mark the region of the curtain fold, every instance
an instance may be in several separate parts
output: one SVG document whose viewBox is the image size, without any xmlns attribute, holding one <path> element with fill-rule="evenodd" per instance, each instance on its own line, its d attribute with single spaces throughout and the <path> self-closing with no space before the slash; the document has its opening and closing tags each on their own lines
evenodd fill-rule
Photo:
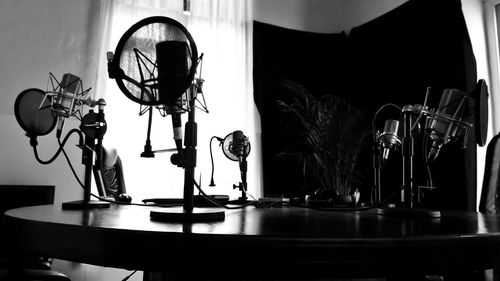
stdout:
<svg viewBox="0 0 500 281">
<path fill-rule="evenodd" d="M 129 191 L 135 198 L 162 197 L 182 197 L 184 174 L 182 170 L 170 163 L 170 155 L 165 153 L 157 153 L 155 158 L 140 158 L 146 138 L 147 116 L 139 116 L 140 106 L 127 98 L 118 88 L 115 82 L 107 77 L 106 52 L 114 50 L 121 36 L 134 24 L 144 18 L 152 16 L 164 16 L 172 18 L 184 25 L 194 39 L 199 54 L 204 53 L 200 78 L 205 80 L 203 91 L 209 113 L 197 112 L 198 134 L 196 180 L 201 178 L 203 190 L 210 194 L 228 194 L 234 197 L 241 195 L 231 186 L 241 181 L 238 164 L 224 157 L 220 147 L 214 143 L 213 152 L 215 167 L 214 176 L 216 187 L 208 187 L 211 171 L 209 141 L 212 136 L 224 137 L 235 130 L 241 130 L 249 137 L 252 148 L 249 158 L 248 179 L 249 193 L 257 197 L 261 195 L 260 125 L 260 119 L 253 103 L 251 76 L 251 45 L 248 41 L 251 37 L 250 0 L 237 0 L 192 1 L 190 15 L 183 14 L 182 1 L 134 0 L 101 1 L 100 12 L 100 35 L 98 67 L 95 92 L 107 101 L 106 116 L 108 131 L 103 139 L 106 146 L 116 147 L 123 161 L 125 177 Z M 151 143 L 154 150 L 173 148 L 172 131 L 170 116 L 162 117 L 155 111 L 152 124 Z M 182 114 L 183 124 L 187 119 L 187 114 Z"/>
</svg>

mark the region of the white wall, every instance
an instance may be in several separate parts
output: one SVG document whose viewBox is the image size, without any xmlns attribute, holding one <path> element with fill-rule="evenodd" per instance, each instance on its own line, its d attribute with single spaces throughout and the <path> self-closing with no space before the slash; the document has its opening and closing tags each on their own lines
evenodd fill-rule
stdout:
<svg viewBox="0 0 500 281">
<path fill-rule="evenodd" d="M 379 16 L 393 9 L 408 0 L 338 0 L 334 1 L 330 0 L 258 0 L 253 0 L 254 8 L 253 12 L 255 20 L 271 24 L 299 30 L 323 33 L 335 33 L 344 31 L 348 33 L 351 28 L 366 22 Z"/>
<path fill-rule="evenodd" d="M 56 186 L 56 203 L 83 199 L 82 190 L 74 178 L 62 154 L 53 164 L 43 165 L 36 163 L 29 141 L 15 119 L 14 112 L 14 102 L 20 92 L 28 88 L 38 88 L 45 90 L 50 71 L 60 80 L 63 74 L 69 72 L 82 77 L 85 87 L 91 86 L 89 82 L 93 80 L 92 67 L 95 41 L 90 37 L 95 35 L 95 22 L 89 20 L 95 13 L 95 6 L 100 1 L 86 0 L 1 0 L 0 5 L 0 95 L 2 99 L 0 108 L 0 184 L 44 184 Z M 128 271 L 71 263 L 55 260 L 54 269 L 64 272 L 73 280 L 120 280 L 128 275 Z M 38 137 L 40 157 L 45 160 L 49 159 L 57 149 L 56 139 L 53 132 L 50 136 Z M 81 163 L 81 150 L 75 147 L 76 139 L 72 137 L 66 148 L 81 178 L 83 178 L 83 167 Z M 68 119 L 64 128 L 74 128 L 79 125 L 79 121 Z M 141 280 L 142 273 L 138 273 L 131 280 Z"/>
<path fill-rule="evenodd" d="M 14 103 L 18 94 L 26 88 L 35 88 L 46 89 L 49 72 L 53 72 L 58 80 L 64 73 L 69 72 L 79 75 L 84 75 L 90 53 L 86 51 L 90 45 L 87 31 L 91 25 L 89 21 L 89 13 L 94 1 L 84 0 L 30 0 L 26 1 L 4 0 L 0 2 L 0 80 L 0 95 L 4 99 L 0 105 L 0 126 L 2 130 L 0 137 L 0 184 L 49 184 L 56 185 L 56 202 L 81 199 L 81 190 L 61 156 L 53 165 L 43 166 L 36 162 L 27 138 L 15 119 L 14 112 Z M 38 148 L 43 159 L 48 159 L 57 149 L 56 138 L 52 135 L 40 137 Z M 79 150 L 74 148 L 75 141 L 70 141 L 67 150 L 82 176 L 81 156 Z M 70 121 L 65 128 L 78 126 Z"/>
</svg>

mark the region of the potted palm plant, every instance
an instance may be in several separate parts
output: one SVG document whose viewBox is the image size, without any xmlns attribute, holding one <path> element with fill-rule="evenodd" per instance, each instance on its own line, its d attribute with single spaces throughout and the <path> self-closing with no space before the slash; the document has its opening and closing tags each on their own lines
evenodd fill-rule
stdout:
<svg viewBox="0 0 500 281">
<path fill-rule="evenodd" d="M 363 144 L 369 132 L 369 124 L 360 111 L 341 98 L 331 95 L 314 96 L 302 85 L 293 81 L 285 80 L 280 83 L 284 90 L 286 98 L 276 100 L 281 117 L 278 126 L 285 139 L 289 140 L 284 149 L 277 154 L 277 160 L 292 162 L 300 167 L 305 184 L 304 191 L 309 196 L 317 196 L 335 202 L 349 200 L 356 191 L 359 180 L 359 174 L 355 168 Z"/>
</svg>

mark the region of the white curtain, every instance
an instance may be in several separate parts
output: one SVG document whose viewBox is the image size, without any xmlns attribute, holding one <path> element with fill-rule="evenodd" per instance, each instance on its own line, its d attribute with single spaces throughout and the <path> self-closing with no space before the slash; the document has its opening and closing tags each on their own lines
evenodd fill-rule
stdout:
<svg viewBox="0 0 500 281">
<path fill-rule="evenodd" d="M 95 93 L 99 97 L 104 97 L 107 103 L 106 114 L 108 130 L 104 138 L 104 145 L 116 148 L 123 162 L 127 191 L 137 202 L 144 198 L 159 197 L 182 197 L 184 178 L 184 171 L 170 163 L 170 153 L 157 153 L 155 158 L 140 158 L 145 143 L 147 128 L 147 115 L 139 116 L 139 105 L 128 99 L 118 88 L 114 80 L 107 78 L 106 51 L 114 51 L 121 36 L 135 23 L 144 18 L 151 16 L 166 16 L 176 20 L 185 26 L 194 39 L 199 54 L 204 53 L 202 77 L 205 81 L 203 88 L 209 114 L 197 110 L 198 135 L 196 179 L 201 178 L 202 187 L 208 194 L 228 194 L 234 199 L 241 194 L 232 187 L 241 180 L 238 163 L 225 158 L 217 142 L 212 143 L 215 168 L 214 176 L 216 187 L 209 187 L 211 169 L 209 142 L 212 136 L 224 137 L 235 130 L 241 130 L 249 137 L 251 144 L 251 152 L 248 158 L 248 179 L 249 193 L 257 197 L 261 197 L 262 191 L 260 145 L 260 118 L 253 102 L 252 73 L 252 56 L 250 0 L 191 0 L 191 14 L 187 15 L 183 13 L 183 1 L 139 0 L 102 0 L 100 8 L 100 45 Z M 170 116 L 162 117 L 155 110 L 151 136 L 153 150 L 174 148 Z M 183 114 L 183 122 L 187 120 L 187 115 Z"/>
</svg>

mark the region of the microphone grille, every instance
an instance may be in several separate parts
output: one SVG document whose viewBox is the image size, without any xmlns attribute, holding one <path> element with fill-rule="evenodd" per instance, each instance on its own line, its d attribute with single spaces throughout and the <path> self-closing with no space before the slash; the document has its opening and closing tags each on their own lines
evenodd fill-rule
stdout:
<svg viewBox="0 0 500 281">
<path fill-rule="evenodd" d="M 64 73 L 62 80 L 60 84 L 61 88 L 61 91 L 68 93 L 78 94 L 79 90 L 80 83 L 79 82 L 80 78 L 77 76 L 70 73 L 66 73 L 65 75 Z"/>
</svg>

